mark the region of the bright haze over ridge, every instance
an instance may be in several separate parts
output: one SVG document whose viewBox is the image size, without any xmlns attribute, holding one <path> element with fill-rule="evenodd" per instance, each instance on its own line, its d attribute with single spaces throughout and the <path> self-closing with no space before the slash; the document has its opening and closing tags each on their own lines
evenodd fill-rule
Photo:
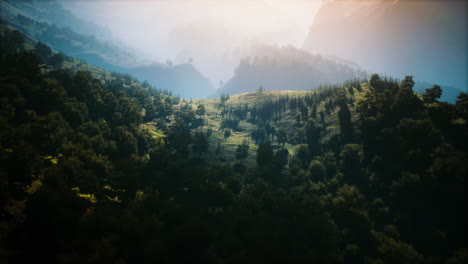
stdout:
<svg viewBox="0 0 468 264">
<path fill-rule="evenodd" d="M 114 36 L 138 50 L 144 59 L 163 61 L 169 60 L 179 63 L 185 63 L 189 58 L 193 58 L 194 65 L 216 85 L 220 79 L 226 81 L 233 75 L 233 69 L 239 62 L 239 58 L 250 45 L 261 44 L 293 45 L 297 47 L 301 47 L 308 34 L 309 28 L 318 9 L 323 2 L 319 0 L 292 0 L 288 1 L 272 0 L 170 0 L 155 0 L 151 1 L 61 1 L 62 5 L 83 19 L 90 20 L 107 27 L 112 31 Z"/>
</svg>

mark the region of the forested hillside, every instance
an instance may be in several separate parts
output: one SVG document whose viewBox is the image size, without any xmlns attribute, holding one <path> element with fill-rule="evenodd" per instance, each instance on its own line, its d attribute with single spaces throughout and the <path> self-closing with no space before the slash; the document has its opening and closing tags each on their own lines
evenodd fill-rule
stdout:
<svg viewBox="0 0 468 264">
<path fill-rule="evenodd" d="M 9 20 L 13 20 L 18 14 L 22 16 L 28 17 L 41 22 L 46 22 L 50 24 L 54 24 L 58 27 L 68 27 L 80 34 L 98 36 L 102 39 L 116 41 L 116 39 L 112 37 L 112 33 L 109 29 L 95 23 L 84 20 L 77 17 L 71 12 L 63 7 L 61 1 L 51 0 L 3 0 L 1 6 L 2 17 Z"/>
<path fill-rule="evenodd" d="M 291 92 L 258 92 L 203 101 L 180 100 L 128 76 L 99 70 L 101 75 L 67 67 L 68 60 L 57 63 L 56 53 L 41 43 L 27 43 L 21 32 L 5 29 L 1 33 L 0 92 L 0 259 L 7 263 L 45 262 L 66 263 L 342 263 L 466 263 L 468 255 L 466 239 L 466 194 L 468 119 L 468 95 L 462 92 L 455 104 L 439 102 L 442 90 L 436 84 L 422 95 L 414 94 L 412 77 L 408 76 L 401 81 L 381 78 L 375 74 L 368 80 L 353 80 L 313 91 Z"/>
<path fill-rule="evenodd" d="M 140 58 L 126 46 L 112 38 L 110 39 L 101 34 L 89 34 L 98 32 L 89 29 L 89 25 L 85 23 L 79 23 L 80 20 L 72 16 L 69 22 L 62 20 L 61 24 L 70 26 L 61 26 L 54 24 L 55 20 L 49 18 L 63 9 L 57 1 L 0 1 L 1 24 L 18 30 L 30 37 L 48 45 L 53 49 L 61 52 L 92 65 L 111 71 L 132 75 L 142 81 L 147 80 L 151 85 L 163 90 L 170 90 L 173 94 L 188 98 L 203 98 L 213 93 L 214 89 L 210 81 L 197 70 L 194 65 L 188 63 L 176 65 L 145 61 Z M 103 30 L 96 26 L 95 30 Z M 81 32 L 89 33 L 77 33 L 77 29 Z M 48 21 L 43 19 L 49 17 Z"/>
<path fill-rule="evenodd" d="M 363 68 L 351 62 L 318 54 L 311 54 L 303 50 L 297 49 L 291 46 L 279 47 L 263 45 L 254 48 L 248 53 L 253 55 L 248 56 L 240 61 L 233 77 L 222 86 L 221 86 L 215 95 L 228 94 L 232 95 L 241 93 L 257 91 L 260 87 L 264 90 L 270 91 L 293 90 L 306 90 L 315 89 L 322 85 L 334 84 L 357 78 L 366 78 L 366 73 Z"/>
</svg>

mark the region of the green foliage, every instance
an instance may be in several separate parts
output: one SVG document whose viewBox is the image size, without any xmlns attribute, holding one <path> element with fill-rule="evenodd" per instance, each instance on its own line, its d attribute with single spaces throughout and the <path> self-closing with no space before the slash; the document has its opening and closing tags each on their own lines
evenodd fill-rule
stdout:
<svg viewBox="0 0 468 264">
<path fill-rule="evenodd" d="M 205 133 L 201 132 L 196 132 L 193 138 L 193 143 L 192 147 L 193 151 L 199 154 L 203 153 L 208 151 L 208 142 Z"/>
<path fill-rule="evenodd" d="M 189 127 L 182 117 L 178 117 L 175 123 L 170 126 L 167 132 L 166 142 L 168 149 L 177 153 L 184 157 L 188 156 L 189 152 L 188 147 L 192 140 Z"/>
<path fill-rule="evenodd" d="M 40 74 L 39 62 L 39 58 L 31 52 L 25 51 L 21 51 L 21 52 L 0 57 L 2 59 L 0 68 L 2 75 L 18 75 L 25 78 L 32 80 L 36 78 Z"/>
<path fill-rule="evenodd" d="M 23 50 L 23 45 L 25 41 L 23 34 L 17 30 L 13 30 L 13 31 L 6 30 L 2 36 L 0 36 L 0 50 L 1 50 L 3 54 L 13 54 L 19 51 Z"/>
<path fill-rule="evenodd" d="M 438 88 L 428 92 L 423 101 L 412 92 L 412 77 L 407 77 L 402 83 L 372 75 L 370 85 L 356 80 L 310 92 L 261 92 L 228 98 L 220 105 L 218 100 L 203 100 L 194 111 L 191 105 L 138 82 L 129 75 L 112 74 L 112 80 L 103 80 L 88 72 L 56 69 L 40 72 L 39 57 L 10 41 L 9 53 L 1 54 L 0 100 L 0 213 L 2 228 L 1 249 L 13 262 L 136 263 L 417 263 L 466 263 L 466 202 L 468 96 L 462 93 L 455 104 L 437 102 Z M 259 145 L 255 152 L 254 141 Z"/>
<path fill-rule="evenodd" d="M 377 92 L 382 92 L 381 86 L 382 86 L 381 82 L 380 77 L 378 74 L 374 73 L 375 74 L 372 74 L 369 82 L 370 86 Z"/>
<path fill-rule="evenodd" d="M 307 124 L 306 127 L 306 138 L 308 147 L 310 152 L 311 152 L 312 156 L 316 155 L 320 152 L 319 145 L 320 132 L 321 132 L 320 126 L 312 119 L 310 119 Z"/>
<path fill-rule="evenodd" d="M 363 157 L 362 147 L 357 144 L 347 144 L 344 145 L 340 154 L 341 164 L 342 171 L 345 176 L 346 181 L 355 184 L 359 183 L 360 186 L 365 186 L 365 176 L 360 169 L 362 168 L 361 164 Z"/>
<path fill-rule="evenodd" d="M 400 87 L 401 85 L 401 88 L 407 89 L 411 89 L 411 91 L 414 86 L 415 82 L 413 80 L 413 76 L 406 76 L 404 80 L 402 81 Z"/>
<path fill-rule="evenodd" d="M 204 116 L 206 111 L 205 108 L 206 107 L 202 104 L 199 104 L 197 107 L 196 114 L 200 116 Z"/>
<path fill-rule="evenodd" d="M 259 167 L 263 167 L 272 165 L 273 159 L 273 150 L 269 141 L 267 141 L 265 142 L 260 144 L 257 150 L 257 164 Z"/>
<path fill-rule="evenodd" d="M 326 171 L 325 167 L 320 159 L 316 158 L 314 158 L 309 165 L 309 172 L 311 180 L 312 180 L 315 182 L 322 181 L 324 180 L 326 175 Z"/>
<path fill-rule="evenodd" d="M 340 103 L 340 109 L 338 112 L 338 116 L 342 141 L 344 143 L 350 142 L 352 140 L 353 136 L 353 130 L 351 118 L 351 113 L 348 106 L 346 102 L 345 101 Z"/>
<path fill-rule="evenodd" d="M 65 61 L 65 56 L 64 54 L 60 52 L 53 55 L 49 58 L 49 62 L 52 66 L 57 67 L 58 67 L 62 66 L 64 61 Z"/>
<path fill-rule="evenodd" d="M 224 129 L 224 138 L 226 139 L 230 137 L 231 135 L 231 130 L 230 129 L 226 129 L 225 131 Z"/>
<path fill-rule="evenodd" d="M 243 141 L 243 143 L 237 147 L 236 152 L 236 159 L 244 160 L 248 157 L 249 153 L 249 146 L 247 142 L 245 141 Z"/>
<path fill-rule="evenodd" d="M 438 85 L 434 85 L 432 88 L 426 89 L 424 95 L 423 93 L 423 98 L 425 102 L 430 103 L 436 102 L 436 100 L 440 98 L 442 95 L 442 90 L 440 86 Z"/>
<path fill-rule="evenodd" d="M 288 158 L 289 154 L 288 150 L 283 148 L 283 149 L 278 150 L 273 157 L 273 166 L 280 170 L 285 166 L 288 164 Z"/>
<path fill-rule="evenodd" d="M 228 101 L 230 97 L 229 94 L 222 94 L 220 97 L 220 103 L 223 104 L 227 101 Z"/>
<path fill-rule="evenodd" d="M 277 138 L 278 142 L 282 144 L 284 147 L 284 144 L 288 141 L 288 137 L 287 132 L 283 129 L 281 129 L 277 131 Z"/>
<path fill-rule="evenodd" d="M 34 47 L 34 53 L 40 57 L 42 63 L 48 63 L 49 59 L 52 54 L 52 51 L 50 47 L 41 42 L 37 42 L 35 46 Z"/>
</svg>

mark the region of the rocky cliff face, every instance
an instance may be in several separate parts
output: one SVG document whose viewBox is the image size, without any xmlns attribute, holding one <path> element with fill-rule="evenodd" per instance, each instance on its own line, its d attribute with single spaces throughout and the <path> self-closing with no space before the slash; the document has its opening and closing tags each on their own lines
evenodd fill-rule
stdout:
<svg viewBox="0 0 468 264">
<path fill-rule="evenodd" d="M 416 79 L 450 85 L 466 90 L 467 86 L 467 1 L 378 1 L 331 1 L 324 3 L 321 9 L 316 16 L 309 35 L 304 44 L 304 48 L 308 51 L 336 55 L 356 62 L 369 70 L 398 77 L 410 74 L 414 75 Z"/>
</svg>

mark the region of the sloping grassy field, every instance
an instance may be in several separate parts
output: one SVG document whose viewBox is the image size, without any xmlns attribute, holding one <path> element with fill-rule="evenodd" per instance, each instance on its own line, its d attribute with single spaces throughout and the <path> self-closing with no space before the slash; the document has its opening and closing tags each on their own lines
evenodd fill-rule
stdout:
<svg viewBox="0 0 468 264">
<path fill-rule="evenodd" d="M 204 118 L 206 124 L 198 129 L 204 132 L 211 130 L 212 132 L 209 138 L 209 148 L 208 152 L 201 155 L 209 162 L 225 162 L 231 165 L 236 162 L 235 153 L 237 146 L 246 140 L 249 145 L 249 155 L 243 164 L 248 165 L 255 165 L 256 151 L 258 147 L 250 136 L 257 126 L 245 120 L 241 120 L 237 130 L 231 130 L 230 137 L 225 137 L 225 130 L 220 127 L 223 120 L 222 113 L 223 107 L 233 107 L 246 105 L 250 107 L 261 104 L 264 101 L 272 100 L 284 96 L 302 98 L 311 93 L 315 93 L 315 91 L 262 91 L 260 92 L 252 92 L 230 96 L 228 100 L 222 104 L 220 99 L 202 99 L 183 102 L 191 105 L 192 109 L 196 109 L 198 104 L 204 104 L 206 111 Z M 277 130 L 284 129 L 290 139 L 300 129 L 304 126 L 303 122 L 297 123 L 296 114 L 287 109 L 282 115 L 280 120 L 270 122 L 270 125 Z M 340 132 L 338 116 L 338 107 L 332 112 L 325 116 L 325 131 L 321 136 L 321 140 L 325 141 Z M 368 84 L 362 83 L 363 92 L 355 91 L 354 94 L 355 102 L 350 107 L 353 123 L 357 121 L 357 115 L 355 111 L 355 107 L 358 101 L 362 99 L 365 93 L 368 89 Z M 287 143 L 284 146 L 277 141 L 275 136 L 271 140 L 274 149 L 286 148 L 290 155 L 294 155 L 299 145 Z M 317 108 L 317 113 L 325 111 L 325 102 L 322 102 Z"/>
</svg>

